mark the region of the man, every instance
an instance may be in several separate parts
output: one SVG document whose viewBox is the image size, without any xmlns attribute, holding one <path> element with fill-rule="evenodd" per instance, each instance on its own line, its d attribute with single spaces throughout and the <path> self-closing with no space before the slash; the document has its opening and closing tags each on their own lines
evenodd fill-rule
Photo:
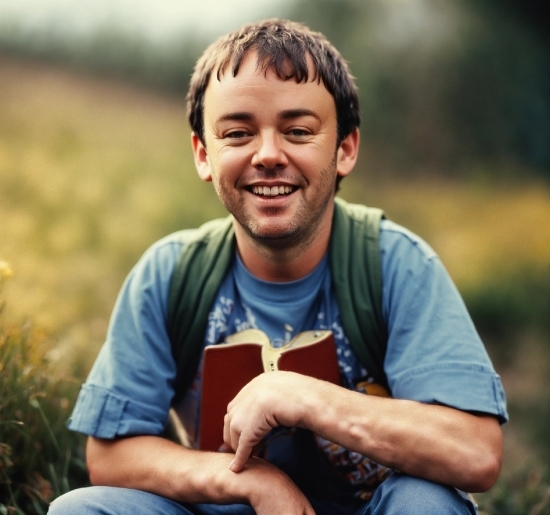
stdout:
<svg viewBox="0 0 550 515">
<path fill-rule="evenodd" d="M 337 183 L 354 169 L 359 145 L 359 115 L 355 85 L 345 62 L 325 38 L 296 23 L 271 20 L 240 28 L 211 45 L 197 63 L 187 98 L 195 162 L 200 179 L 212 182 L 219 197 L 233 217 L 235 255 L 209 312 L 204 344 L 220 344 L 227 336 L 248 328 L 262 328 L 276 345 L 307 329 L 330 329 L 334 332 L 343 387 L 287 371 L 262 374 L 246 385 L 228 406 L 223 434 L 227 452 L 209 452 L 183 447 L 161 437 L 172 403 L 196 445 L 200 373 L 184 379 L 193 386 L 178 392 L 178 373 L 167 330 L 171 281 L 181 252 L 198 233 L 190 231 L 170 236 L 153 246 L 131 272 L 117 301 L 106 342 L 82 391 L 69 426 L 88 435 L 87 462 L 93 487 L 69 493 L 53 503 L 50 514 L 74 513 L 267 514 L 475 513 L 475 506 L 464 492 L 490 489 L 499 474 L 502 456 L 501 422 L 507 419 L 503 390 L 458 294 L 433 251 L 417 237 L 387 220 L 380 222 L 378 251 L 382 276 L 382 308 L 387 345 L 383 366 L 392 398 L 364 394 L 374 377 L 362 365 L 344 333 L 332 277 L 337 264 L 329 261 Z"/>
</svg>

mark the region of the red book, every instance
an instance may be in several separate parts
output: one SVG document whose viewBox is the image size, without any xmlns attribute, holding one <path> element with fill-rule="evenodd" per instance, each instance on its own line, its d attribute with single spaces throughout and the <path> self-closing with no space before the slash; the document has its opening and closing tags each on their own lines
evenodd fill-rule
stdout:
<svg viewBox="0 0 550 515">
<path fill-rule="evenodd" d="M 223 426 L 228 404 L 248 382 L 261 373 L 279 370 L 296 372 L 340 385 L 340 375 L 333 334 L 331 331 L 307 331 L 301 333 L 282 347 L 272 348 L 267 334 L 254 328 L 234 334 L 227 338 L 225 343 L 206 347 L 203 354 L 199 449 L 204 450 L 217 451 L 223 443 Z"/>
</svg>

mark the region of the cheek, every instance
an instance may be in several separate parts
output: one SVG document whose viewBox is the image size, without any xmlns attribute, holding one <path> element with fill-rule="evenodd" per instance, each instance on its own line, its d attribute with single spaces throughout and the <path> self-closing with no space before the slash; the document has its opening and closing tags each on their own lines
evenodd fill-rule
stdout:
<svg viewBox="0 0 550 515">
<path fill-rule="evenodd" d="M 328 151 L 328 149 L 322 149 L 322 151 L 317 148 L 313 149 L 308 149 L 304 148 L 302 152 L 298 152 L 295 157 L 295 162 L 297 166 L 307 174 L 318 174 L 328 169 L 332 168 L 335 162 L 334 160 L 335 156 L 333 152 Z"/>
<path fill-rule="evenodd" d="M 220 171 L 225 176 L 229 175 L 233 176 L 239 174 L 250 161 L 251 158 L 246 150 L 238 147 L 234 148 L 228 147 L 217 152 L 214 159 L 212 161 L 213 167 Z"/>
<path fill-rule="evenodd" d="M 222 163 L 217 163 L 217 166 L 213 167 L 213 184 L 217 192 L 225 191 L 228 192 L 237 186 L 239 179 L 242 175 L 242 167 L 240 167 L 234 163 L 225 161 Z"/>
</svg>

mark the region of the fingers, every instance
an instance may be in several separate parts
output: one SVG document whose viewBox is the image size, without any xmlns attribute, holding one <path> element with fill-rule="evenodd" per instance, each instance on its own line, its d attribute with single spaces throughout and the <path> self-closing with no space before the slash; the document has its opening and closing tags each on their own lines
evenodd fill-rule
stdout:
<svg viewBox="0 0 550 515">
<path fill-rule="evenodd" d="M 226 445 L 235 451 L 235 457 L 231 463 L 230 469 L 235 472 L 242 471 L 254 448 L 275 426 L 284 425 L 292 426 L 296 424 L 297 403 L 283 400 L 289 398 L 282 395 L 274 395 L 274 392 L 281 392 L 281 381 L 285 378 L 285 385 L 288 379 L 296 380 L 301 378 L 298 374 L 290 375 L 286 372 L 277 372 L 269 374 L 263 374 L 257 377 L 247 384 L 228 405 L 224 420 L 223 439 Z M 287 385 L 286 390 L 294 387 Z"/>
<path fill-rule="evenodd" d="M 251 454 L 254 447 L 250 444 L 246 445 L 239 444 L 236 450 L 235 457 L 231 462 L 229 467 L 231 471 L 238 473 L 243 469 Z"/>
<path fill-rule="evenodd" d="M 254 415 L 248 411 L 249 415 L 243 418 L 233 415 L 231 408 L 224 418 L 224 430 L 223 435 L 224 441 L 224 445 L 235 452 L 235 456 L 230 465 L 230 469 L 234 472 L 238 472 L 242 470 L 253 453 L 256 445 L 260 443 L 266 434 L 274 427 L 268 423 L 264 417 Z"/>
<path fill-rule="evenodd" d="M 235 428 L 236 423 L 232 425 L 230 415 L 226 414 L 224 418 L 224 446 L 235 451 L 235 458 L 231 461 L 229 469 L 235 472 L 241 472 L 253 451 L 254 447 L 261 439 L 262 435 L 260 437 L 252 438 L 247 437 L 244 433 Z"/>
</svg>

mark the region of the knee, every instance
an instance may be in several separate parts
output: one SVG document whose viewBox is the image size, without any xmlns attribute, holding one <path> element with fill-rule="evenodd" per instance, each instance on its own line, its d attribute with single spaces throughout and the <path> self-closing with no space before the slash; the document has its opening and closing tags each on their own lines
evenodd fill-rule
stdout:
<svg viewBox="0 0 550 515">
<path fill-rule="evenodd" d="M 80 515 L 99 515 L 101 512 L 94 508 L 93 503 L 91 500 L 94 496 L 93 488 L 83 488 L 71 491 L 57 498 L 51 503 L 48 511 L 48 515 L 72 515 L 77 513 Z"/>
<path fill-rule="evenodd" d="M 166 515 L 192 515 L 191 512 L 175 501 L 140 490 L 106 486 L 93 486 L 86 488 L 78 489 L 65 494 L 53 501 L 49 508 L 48 515 L 120 515 L 124 514 L 133 515 L 148 515 L 152 513 Z"/>
<path fill-rule="evenodd" d="M 468 496 L 454 488 L 398 473 L 394 473 L 384 482 L 378 488 L 365 514 L 380 515 L 426 515 L 435 514 L 440 515 L 444 514 L 453 515 L 477 515 L 476 506 Z"/>
</svg>

